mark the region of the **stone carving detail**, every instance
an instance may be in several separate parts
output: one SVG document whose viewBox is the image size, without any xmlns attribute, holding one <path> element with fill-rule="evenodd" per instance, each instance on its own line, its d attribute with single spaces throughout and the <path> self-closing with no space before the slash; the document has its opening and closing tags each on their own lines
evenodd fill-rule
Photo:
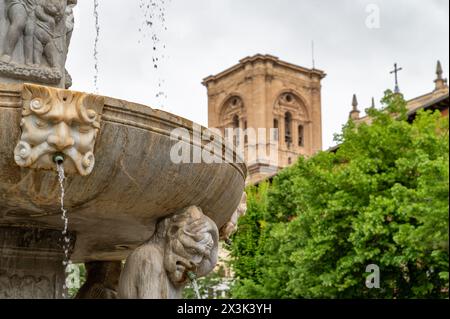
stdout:
<svg viewBox="0 0 450 319">
<path fill-rule="evenodd" d="M 122 262 L 102 262 L 90 262 L 85 264 L 87 272 L 87 279 L 85 283 L 81 288 L 75 298 L 76 299 L 117 299 L 117 293 L 120 275 L 122 268 Z"/>
<path fill-rule="evenodd" d="M 197 207 L 190 207 L 181 212 L 158 223 L 156 233 L 151 240 L 134 251 L 128 258 L 120 279 L 119 288 L 119 298 L 128 299 L 177 299 L 181 298 L 183 287 L 187 284 L 189 273 L 195 274 L 196 277 L 204 276 L 211 272 L 217 263 L 218 247 L 218 229 L 214 222 L 202 213 L 201 209 Z"/>
<path fill-rule="evenodd" d="M 220 230 L 220 240 L 229 241 L 229 238 L 237 231 L 238 227 L 238 222 L 239 218 L 245 215 L 247 210 L 247 196 L 245 192 L 244 192 L 240 203 L 234 214 L 232 216 L 229 222 L 226 223 Z"/>
<path fill-rule="evenodd" d="M 0 299 L 46 299 L 53 298 L 52 293 L 53 290 L 51 282 L 48 278 L 44 277 L 36 278 L 32 276 L 28 276 L 20 277 L 16 275 L 10 277 L 3 275 L 0 278 Z"/>
<path fill-rule="evenodd" d="M 94 148 L 97 135 L 100 128 L 100 121 L 104 103 L 103 97 L 65 90 L 26 84 L 23 90 L 23 109 L 21 125 L 22 135 L 14 153 L 16 162 L 20 167 L 55 170 L 54 156 L 60 154 L 65 158 L 64 167 L 68 174 L 79 174 L 83 176 L 89 175 L 93 170 L 95 163 Z"/>
<path fill-rule="evenodd" d="M 73 27 L 73 8 L 78 0 L 0 0 L 0 73 L 7 77 L 55 85 L 64 86 L 66 72 L 64 68 Z"/>
</svg>

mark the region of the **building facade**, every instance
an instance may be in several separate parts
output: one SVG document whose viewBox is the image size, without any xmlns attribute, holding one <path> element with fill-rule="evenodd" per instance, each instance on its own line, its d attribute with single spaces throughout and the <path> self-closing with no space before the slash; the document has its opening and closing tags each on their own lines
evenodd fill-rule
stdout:
<svg viewBox="0 0 450 319">
<path fill-rule="evenodd" d="M 208 111 L 209 127 L 219 129 L 223 135 L 227 136 L 227 129 L 233 129 L 236 133 L 233 142 L 242 148 L 249 170 L 249 184 L 257 183 L 263 179 L 275 174 L 281 169 L 295 163 L 300 156 L 311 156 L 322 149 L 321 81 L 326 75 L 323 71 L 315 69 L 309 69 L 288 63 L 270 55 L 257 55 L 242 59 L 238 64 L 216 75 L 207 77 L 203 82 L 207 89 L 208 97 Z M 260 151 L 264 148 L 265 152 Z"/>
<path fill-rule="evenodd" d="M 437 61 L 436 69 L 435 71 L 436 77 L 434 80 L 434 87 L 432 91 L 417 97 L 407 100 L 406 106 L 408 113 L 409 121 L 413 121 L 418 111 L 422 109 L 441 112 L 442 116 L 447 117 L 449 116 L 449 91 L 448 80 L 443 77 L 443 69 L 440 61 Z M 370 124 L 372 119 L 368 116 L 360 117 L 361 113 L 356 95 L 353 95 L 352 108 L 349 117 L 357 123 L 365 123 Z M 375 107 L 375 103 L 373 99 L 371 107 Z"/>
</svg>

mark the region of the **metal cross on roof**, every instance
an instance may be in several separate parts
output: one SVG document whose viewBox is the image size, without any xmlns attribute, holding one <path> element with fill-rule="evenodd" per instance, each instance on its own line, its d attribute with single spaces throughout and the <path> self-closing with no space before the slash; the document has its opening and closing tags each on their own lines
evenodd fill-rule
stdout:
<svg viewBox="0 0 450 319">
<path fill-rule="evenodd" d="M 402 68 L 398 68 L 398 64 L 396 62 L 394 65 L 394 70 L 389 73 L 394 74 L 395 74 L 395 93 L 400 93 L 400 90 L 398 80 L 398 72 L 402 71 L 404 69 Z"/>
</svg>

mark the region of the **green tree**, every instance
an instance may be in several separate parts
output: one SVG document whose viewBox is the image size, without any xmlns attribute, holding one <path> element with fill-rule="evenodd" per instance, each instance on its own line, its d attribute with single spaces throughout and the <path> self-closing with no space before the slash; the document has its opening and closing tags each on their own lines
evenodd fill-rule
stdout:
<svg viewBox="0 0 450 319">
<path fill-rule="evenodd" d="M 372 123 L 355 125 L 351 120 L 336 139 L 341 145 L 337 153 L 323 152 L 307 160 L 302 159 L 294 166 L 281 172 L 270 186 L 265 185 L 259 190 L 251 189 L 249 199 L 249 211 L 240 223 L 241 228 L 234 238 L 232 252 L 233 266 L 238 278 L 232 290 L 233 297 L 242 298 L 448 298 L 448 242 L 449 158 L 448 119 L 442 118 L 439 112 L 419 112 L 414 123 L 407 123 L 406 104 L 401 96 L 388 91 L 383 100 L 385 107 L 382 111 L 368 109 Z M 381 273 L 381 289 L 366 288 L 366 267 L 372 264 L 379 266 Z"/>
</svg>

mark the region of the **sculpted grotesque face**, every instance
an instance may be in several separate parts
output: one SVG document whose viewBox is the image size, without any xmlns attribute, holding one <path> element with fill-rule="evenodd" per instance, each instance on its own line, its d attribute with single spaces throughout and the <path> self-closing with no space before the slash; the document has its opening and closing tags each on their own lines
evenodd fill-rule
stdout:
<svg viewBox="0 0 450 319">
<path fill-rule="evenodd" d="M 30 85 L 25 85 L 24 90 L 24 110 L 21 124 L 22 130 L 22 137 L 15 150 L 15 160 L 18 166 L 45 169 L 54 169 L 55 165 L 53 161 L 55 155 L 60 154 L 65 158 L 64 166 L 67 173 L 77 173 L 83 176 L 90 174 L 95 164 L 94 149 L 95 141 L 100 127 L 99 118 L 99 112 L 103 106 L 102 98 L 81 93 Z"/>
<path fill-rule="evenodd" d="M 199 277 L 207 275 L 215 266 L 217 262 L 218 246 L 218 232 L 217 227 L 213 221 L 202 213 L 198 207 L 190 207 L 180 214 L 175 216 L 168 220 L 168 230 L 166 234 L 166 240 L 167 244 L 165 248 L 164 261 L 164 265 L 168 275 L 173 284 L 178 285 L 182 285 L 186 283 L 188 279 L 187 272 L 193 272 Z"/>
</svg>

